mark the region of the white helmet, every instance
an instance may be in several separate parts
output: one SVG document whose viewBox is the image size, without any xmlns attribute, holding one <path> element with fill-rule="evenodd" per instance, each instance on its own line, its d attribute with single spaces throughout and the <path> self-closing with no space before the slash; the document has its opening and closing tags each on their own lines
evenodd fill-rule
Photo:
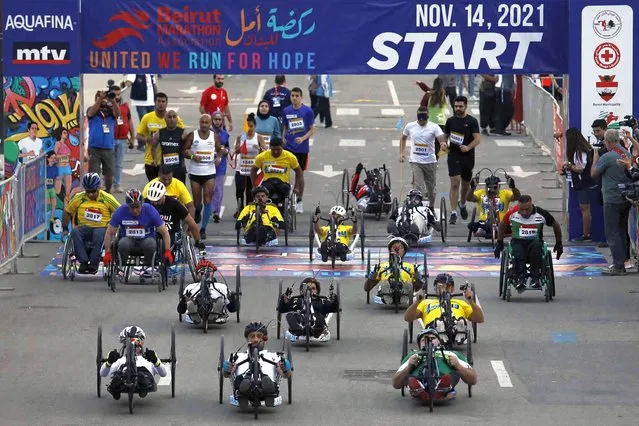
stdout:
<svg viewBox="0 0 639 426">
<path fill-rule="evenodd" d="M 402 244 L 403 245 L 405 250 L 407 251 L 409 247 L 408 244 L 404 238 L 399 237 L 395 237 L 391 239 L 388 244 L 388 250 L 390 250 L 393 244 L 398 242 Z"/>
<path fill-rule="evenodd" d="M 122 330 L 119 337 L 120 339 L 120 343 L 124 344 L 127 340 L 132 338 L 136 338 L 142 341 L 146 340 L 145 339 L 145 334 L 141 327 L 134 326 L 128 326 Z"/>
<path fill-rule="evenodd" d="M 346 209 L 343 207 L 339 205 L 335 205 L 337 206 L 333 206 L 330 211 L 329 214 L 335 214 L 344 217 L 346 216 Z"/>
<path fill-rule="evenodd" d="M 161 181 L 155 181 L 150 183 L 149 187 L 147 189 L 147 199 L 152 202 L 156 202 L 160 200 L 166 193 L 166 187 Z"/>
</svg>

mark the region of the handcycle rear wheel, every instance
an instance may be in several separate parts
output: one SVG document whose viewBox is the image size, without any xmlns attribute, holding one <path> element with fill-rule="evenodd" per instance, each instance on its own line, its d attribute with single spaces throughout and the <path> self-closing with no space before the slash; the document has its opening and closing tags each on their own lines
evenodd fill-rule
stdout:
<svg viewBox="0 0 639 426">
<path fill-rule="evenodd" d="M 223 367 L 225 358 L 224 347 L 224 335 L 221 335 L 220 342 L 220 351 L 217 369 L 218 371 L 219 395 L 219 403 L 223 405 L 223 396 L 224 380 Z"/>
</svg>

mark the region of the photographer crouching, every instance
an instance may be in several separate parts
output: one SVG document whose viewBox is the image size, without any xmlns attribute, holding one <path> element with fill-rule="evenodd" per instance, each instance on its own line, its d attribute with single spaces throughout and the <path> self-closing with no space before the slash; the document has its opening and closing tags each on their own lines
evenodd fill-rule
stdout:
<svg viewBox="0 0 639 426">
<path fill-rule="evenodd" d="M 600 156 L 599 148 L 596 148 L 593 157 L 593 166 L 590 173 L 593 178 L 601 178 L 601 184 L 603 200 L 604 220 L 604 230 L 611 252 L 613 263 L 611 267 L 603 271 L 603 275 L 626 275 L 625 261 L 628 253 L 627 236 L 628 217 L 631 206 L 621 193 L 620 185 L 631 184 L 632 180 L 628 177 L 623 169 L 617 166 L 617 160 L 630 156 L 629 152 L 622 146 L 619 131 L 612 129 L 607 129 L 604 135 L 604 142 L 607 152 Z"/>
</svg>

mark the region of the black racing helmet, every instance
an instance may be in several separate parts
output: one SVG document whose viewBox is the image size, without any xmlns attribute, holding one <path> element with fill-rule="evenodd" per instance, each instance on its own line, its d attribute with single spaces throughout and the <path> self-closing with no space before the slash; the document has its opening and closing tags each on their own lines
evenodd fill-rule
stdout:
<svg viewBox="0 0 639 426">
<path fill-rule="evenodd" d="M 245 327 L 244 334 L 244 338 L 248 338 L 249 334 L 254 332 L 258 332 L 258 331 L 262 332 L 264 336 L 268 336 L 268 330 L 266 326 L 261 322 L 251 322 Z"/>
</svg>

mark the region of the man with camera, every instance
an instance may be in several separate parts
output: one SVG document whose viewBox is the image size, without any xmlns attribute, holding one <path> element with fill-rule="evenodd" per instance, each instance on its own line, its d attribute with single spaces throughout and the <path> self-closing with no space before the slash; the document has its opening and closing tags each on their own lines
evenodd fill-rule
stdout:
<svg viewBox="0 0 639 426">
<path fill-rule="evenodd" d="M 115 133 L 116 121 L 120 116 L 120 110 L 114 91 L 97 91 L 95 98 L 95 103 L 89 108 L 87 112 L 89 132 L 88 151 L 89 155 L 89 173 L 102 173 L 104 178 L 105 190 L 110 193 L 115 173 L 114 135 Z"/>
<path fill-rule="evenodd" d="M 601 178 L 604 213 L 604 230 L 611 252 L 613 263 L 609 269 L 603 271 L 603 275 L 626 275 L 625 261 L 628 251 L 626 235 L 630 206 L 626 199 L 622 196 L 620 186 L 631 183 L 631 179 L 627 177 L 623 169 L 617 166 L 617 160 L 630 156 L 629 152 L 622 146 L 619 131 L 614 129 L 607 129 L 604 135 L 604 141 L 607 152 L 602 155 L 596 147 L 593 157 L 593 166 L 590 173 L 593 178 Z"/>
</svg>

